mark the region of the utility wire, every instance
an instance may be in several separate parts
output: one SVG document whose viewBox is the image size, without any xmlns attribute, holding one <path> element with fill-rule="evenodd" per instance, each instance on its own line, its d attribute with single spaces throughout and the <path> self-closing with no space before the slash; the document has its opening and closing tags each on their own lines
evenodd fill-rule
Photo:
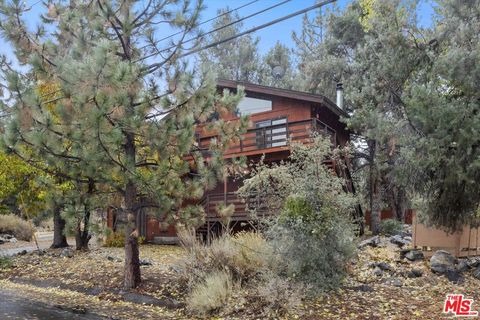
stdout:
<svg viewBox="0 0 480 320">
<path fill-rule="evenodd" d="M 222 13 L 222 14 L 216 16 L 207 20 L 203 21 L 198 24 L 198 26 L 200 26 L 224 16 L 233 12 L 239 10 L 248 6 L 259 1 L 260 0 L 254 0 L 235 8 Z M 183 33 L 183 31 L 179 31 L 175 33 L 165 37 L 156 41 L 156 43 L 158 43 L 173 37 L 182 33 Z"/>
<path fill-rule="evenodd" d="M 177 59 L 178 58 L 182 58 L 193 54 L 198 52 L 218 45 L 235 39 L 245 35 L 265 28 L 275 24 L 307 12 L 324 6 L 331 3 L 336 2 L 336 0 L 326 0 L 301 10 L 294 12 L 290 14 L 250 29 L 230 37 L 220 40 L 199 48 L 191 50 L 185 53 L 178 55 Z M 156 63 L 149 66 L 148 69 L 151 72 L 155 70 L 163 65 L 163 63 Z"/>
<path fill-rule="evenodd" d="M 203 38 L 205 36 L 223 29 L 253 17 L 280 6 L 293 0 L 285 0 L 276 4 L 241 18 L 211 30 L 205 33 L 203 33 L 198 36 L 190 38 L 177 44 L 172 45 L 169 47 L 156 51 L 156 52 L 143 57 L 134 62 L 142 61 L 149 58 L 178 47 L 186 43 Z M 181 31 L 176 34 L 182 33 L 184 31 Z M 145 48 L 146 46 L 142 47 Z"/>
</svg>

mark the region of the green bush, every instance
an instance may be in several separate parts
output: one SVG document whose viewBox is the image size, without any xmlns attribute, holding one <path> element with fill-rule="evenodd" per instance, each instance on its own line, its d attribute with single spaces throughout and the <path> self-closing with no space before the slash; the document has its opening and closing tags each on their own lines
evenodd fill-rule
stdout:
<svg viewBox="0 0 480 320">
<path fill-rule="evenodd" d="M 233 281 L 229 273 L 222 271 L 218 271 L 207 275 L 203 281 L 196 284 L 187 298 L 187 307 L 189 311 L 198 315 L 204 316 L 208 315 L 224 306 L 227 302 L 228 298 L 231 296 L 233 287 Z"/>
<path fill-rule="evenodd" d="M 388 236 L 400 234 L 403 228 L 402 223 L 399 221 L 395 219 L 385 219 L 380 222 L 380 232 L 383 234 Z"/>
<path fill-rule="evenodd" d="M 32 238 L 35 231 L 34 227 L 28 222 L 17 216 L 12 214 L 6 215 L 0 215 L 0 233 L 5 234 L 10 234 L 20 240 L 30 241 Z"/>
<path fill-rule="evenodd" d="M 267 233 L 277 256 L 277 264 L 278 272 L 306 285 L 310 285 L 313 292 L 327 291 L 338 287 L 346 274 L 346 264 L 354 252 L 353 240 L 354 236 L 353 225 L 348 216 L 337 214 L 335 209 L 325 206 L 313 212 L 315 219 L 309 219 L 312 213 L 307 211 L 305 216 L 300 214 L 294 217 L 289 215 L 292 211 L 290 205 L 294 204 L 294 208 L 298 208 L 297 204 L 304 201 L 298 202 L 287 201 L 285 209 L 275 222 L 271 225 Z"/>
<path fill-rule="evenodd" d="M 265 164 L 261 163 L 252 170 L 251 177 L 245 181 L 237 193 L 250 205 L 246 206 L 252 215 L 267 212 L 272 218 L 265 234 L 273 250 L 276 263 L 272 264 L 273 271 L 282 276 L 296 281 L 300 284 L 310 285 L 312 293 L 330 290 L 339 286 L 346 273 L 346 266 L 354 251 L 354 228 L 352 218 L 358 199 L 353 195 L 344 191 L 344 179 L 334 174 L 325 164 L 324 159 L 337 159 L 336 163 L 341 164 L 341 156 L 347 150 L 332 150 L 330 141 L 321 137 L 314 137 L 314 143 L 307 145 L 293 144 L 289 160 L 282 163 Z"/>
<path fill-rule="evenodd" d="M 107 247 L 124 247 L 125 243 L 125 232 L 123 231 L 119 231 L 115 232 L 112 232 L 107 235 L 104 242 L 104 246 Z M 145 243 L 145 237 L 141 236 L 139 236 L 137 241 L 139 245 Z"/>
<path fill-rule="evenodd" d="M 112 232 L 112 233 L 108 235 L 105 239 L 105 241 L 104 246 L 109 247 L 124 247 L 125 243 L 125 233 L 123 232 Z"/>
</svg>

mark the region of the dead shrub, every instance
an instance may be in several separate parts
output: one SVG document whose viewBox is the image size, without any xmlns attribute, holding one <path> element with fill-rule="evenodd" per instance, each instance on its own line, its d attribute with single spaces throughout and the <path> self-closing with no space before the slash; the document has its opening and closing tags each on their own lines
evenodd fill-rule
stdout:
<svg viewBox="0 0 480 320">
<path fill-rule="evenodd" d="M 238 305 L 247 304 L 260 313 L 268 317 L 285 314 L 289 310 L 299 304 L 303 295 L 304 288 L 277 273 L 277 258 L 273 253 L 273 248 L 261 234 L 250 232 L 241 232 L 235 235 L 225 235 L 213 240 L 209 246 L 197 240 L 193 231 L 180 230 L 178 234 L 182 245 L 187 253 L 183 261 L 183 274 L 186 281 L 189 293 L 187 301 L 188 311 L 198 316 L 206 316 L 214 313 L 218 314 L 234 312 Z M 231 293 L 233 287 L 236 287 L 235 292 Z M 230 294 L 232 299 L 227 299 Z M 236 303 L 230 303 L 233 299 Z"/>
<path fill-rule="evenodd" d="M 266 317 L 273 317 L 282 316 L 300 305 L 304 296 L 306 289 L 303 285 L 297 283 L 288 278 L 282 277 L 271 271 L 265 270 L 254 284 L 254 294 L 249 297 L 250 302 L 252 306 L 256 306 L 263 314 Z"/>
<path fill-rule="evenodd" d="M 11 234 L 16 238 L 20 240 L 30 241 L 32 238 L 35 231 L 34 227 L 30 223 L 15 215 L 11 214 L 5 215 L 0 215 L 0 233 L 5 234 Z"/>
<path fill-rule="evenodd" d="M 270 263 L 273 251 L 272 248 L 263 236 L 258 233 L 250 232 L 240 232 L 233 236 L 230 240 L 236 246 L 236 251 L 232 258 L 232 264 L 244 280 L 264 269 L 267 268 Z"/>
<path fill-rule="evenodd" d="M 231 276 L 228 272 L 222 271 L 218 271 L 213 273 L 206 275 L 203 281 L 199 282 L 195 285 L 187 298 L 187 307 L 190 312 L 202 316 L 206 316 L 218 310 L 226 304 L 229 297 L 231 296 L 233 288 L 233 281 Z"/>
<path fill-rule="evenodd" d="M 236 236 L 226 235 L 212 240 L 211 245 L 206 245 L 199 242 L 195 237 L 194 232 L 185 230 L 181 230 L 178 234 L 182 245 L 187 251 L 187 256 L 183 262 L 185 273 L 189 283 L 203 275 L 216 271 L 221 271 L 226 270 L 231 273 L 235 280 L 246 281 L 252 276 L 256 274 L 269 263 L 270 256 L 272 253 L 272 249 L 264 238 L 260 234 L 251 232 L 242 232 L 235 235 Z"/>
</svg>

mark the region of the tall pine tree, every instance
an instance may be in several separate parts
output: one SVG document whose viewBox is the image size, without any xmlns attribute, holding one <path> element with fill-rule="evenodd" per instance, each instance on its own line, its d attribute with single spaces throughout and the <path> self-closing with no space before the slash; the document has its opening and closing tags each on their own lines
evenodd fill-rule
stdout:
<svg viewBox="0 0 480 320">
<path fill-rule="evenodd" d="M 88 195 L 99 191 L 121 194 L 128 219 L 126 230 L 124 284 L 126 288 L 136 287 L 140 282 L 139 253 L 136 224 L 138 213 L 142 208 L 151 207 L 175 221 L 191 223 L 202 219 L 201 207 L 183 207 L 184 200 L 201 198 L 205 189 L 213 186 L 222 174 L 222 152 L 244 124 L 218 121 L 211 124 L 211 130 L 216 131 L 219 136 L 211 142 L 207 160 L 195 142 L 195 129 L 197 124 L 208 119 L 216 112 L 232 111 L 242 95 L 218 94 L 214 79 L 189 68 L 179 57 L 184 51 L 181 40 L 195 33 L 202 3 L 152 0 L 146 3 L 128 0 L 120 1 L 100 0 L 91 2 L 77 1 L 54 1 L 48 3 L 48 11 L 36 31 L 30 31 L 24 17 L 27 7 L 19 0 L 9 3 L 1 2 L 1 34 L 13 45 L 17 60 L 26 67 L 15 69 L 13 64 L 4 64 L 3 71 L 8 83 L 2 106 L 12 113 L 3 143 L 6 150 L 39 167 L 60 179 L 74 183 L 80 195 L 70 203 L 77 207 L 88 204 Z M 60 95 L 46 101 L 36 88 L 40 83 L 56 83 L 54 92 Z M 171 32 L 182 30 L 179 39 L 167 44 L 156 40 L 160 31 Z M 53 104 L 53 108 L 45 108 L 46 103 Z"/>
</svg>

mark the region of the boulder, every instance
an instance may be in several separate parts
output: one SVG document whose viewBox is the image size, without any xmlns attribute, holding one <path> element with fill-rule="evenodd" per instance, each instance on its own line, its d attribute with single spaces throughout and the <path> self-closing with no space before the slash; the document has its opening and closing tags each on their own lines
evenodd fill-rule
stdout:
<svg viewBox="0 0 480 320">
<path fill-rule="evenodd" d="M 411 241 L 409 241 L 403 238 L 399 235 L 395 235 L 391 237 L 390 238 L 390 242 L 399 246 L 402 247 L 411 243 Z"/>
<path fill-rule="evenodd" d="M 17 239 L 13 237 L 8 240 L 12 243 L 17 243 Z"/>
<path fill-rule="evenodd" d="M 423 271 L 419 269 L 413 269 L 407 273 L 407 277 L 410 278 L 417 278 L 422 276 L 423 275 Z"/>
<path fill-rule="evenodd" d="M 0 245 L 5 243 L 5 240 L 1 238 L 0 239 Z"/>
<path fill-rule="evenodd" d="M 411 250 L 405 254 L 405 258 L 406 258 L 411 261 L 416 261 L 425 259 L 424 258 L 424 253 L 418 250 Z"/>
<path fill-rule="evenodd" d="M 64 248 L 60 254 L 60 257 L 68 258 L 72 258 L 74 255 L 74 253 L 72 249 L 70 248 L 65 248 L 65 250 Z"/>
<path fill-rule="evenodd" d="M 361 241 L 359 245 L 358 244 L 358 248 L 363 248 L 367 246 L 376 247 L 380 244 L 380 238 L 379 236 L 375 236 L 368 239 Z"/>
<path fill-rule="evenodd" d="M 444 274 L 447 278 L 450 281 L 454 283 L 461 283 L 464 281 L 463 277 L 459 271 L 458 270 L 448 269 L 447 270 Z"/>
<path fill-rule="evenodd" d="M 443 250 L 439 250 L 435 252 L 435 254 L 431 257 L 430 262 L 430 267 L 433 272 L 443 274 L 447 272 L 447 270 L 455 270 L 455 264 L 457 259 L 451 254 L 447 251 Z"/>
<path fill-rule="evenodd" d="M 462 259 L 458 262 L 456 270 L 460 272 L 464 272 L 469 270 L 470 268 L 470 267 L 467 260 L 466 259 Z"/>
<path fill-rule="evenodd" d="M 474 270 L 473 275 L 474 277 L 480 280 L 480 265 Z"/>
<path fill-rule="evenodd" d="M 466 261 L 470 269 L 471 267 L 472 269 L 477 267 L 480 266 L 480 257 L 475 257 L 471 258 L 467 258 Z"/>
</svg>

